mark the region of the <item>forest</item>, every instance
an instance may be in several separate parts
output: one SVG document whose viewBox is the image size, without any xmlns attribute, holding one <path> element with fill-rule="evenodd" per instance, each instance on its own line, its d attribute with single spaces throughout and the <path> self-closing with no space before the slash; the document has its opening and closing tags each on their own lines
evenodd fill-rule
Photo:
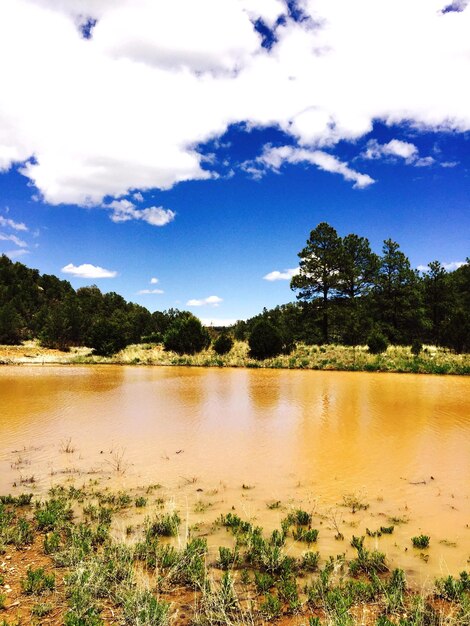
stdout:
<svg viewBox="0 0 470 626">
<path fill-rule="evenodd" d="M 458 269 L 448 272 L 438 260 L 431 262 L 424 273 L 413 268 L 397 242 L 385 239 L 380 256 L 373 252 L 367 239 L 354 234 L 340 237 L 332 226 L 323 222 L 312 230 L 304 248 L 299 253 L 299 273 L 291 280 L 291 288 L 296 294 L 296 301 L 267 310 L 246 321 L 239 321 L 230 329 L 214 329 L 240 340 L 249 339 L 255 327 L 262 323 L 274 329 L 282 350 L 287 353 L 296 343 L 315 344 L 333 343 L 348 345 L 366 345 L 373 335 L 395 345 L 429 344 L 446 347 L 460 353 L 470 351 L 470 259 Z M 72 346 L 89 346 L 98 354 L 112 354 L 133 343 L 162 342 L 172 350 L 179 331 L 200 336 L 188 351 L 193 353 L 207 346 L 211 339 L 190 312 L 173 309 L 151 312 L 143 306 L 127 301 L 116 292 L 102 293 L 96 285 L 74 289 L 69 282 L 27 267 L 2 255 L 0 259 L 0 344 L 17 344 L 24 340 L 38 338 L 44 346 L 66 350 Z"/>
</svg>

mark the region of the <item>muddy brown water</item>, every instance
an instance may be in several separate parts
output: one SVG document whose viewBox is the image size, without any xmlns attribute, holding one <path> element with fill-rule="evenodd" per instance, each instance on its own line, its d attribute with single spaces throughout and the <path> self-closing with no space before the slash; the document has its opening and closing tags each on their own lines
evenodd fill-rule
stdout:
<svg viewBox="0 0 470 626">
<path fill-rule="evenodd" d="M 222 512 L 232 510 L 271 531 L 291 509 L 301 507 L 314 513 L 314 526 L 320 529 L 318 548 L 322 556 L 351 552 L 349 538 L 391 524 L 390 517 L 400 518 L 407 523 L 396 524 L 392 535 L 366 539 L 369 547 L 385 551 L 392 565 L 404 567 L 416 584 L 424 584 L 434 576 L 470 569 L 470 380 L 464 377 L 307 371 L 101 366 L 6 366 L 0 368 L 0 493 L 28 491 L 43 494 L 54 484 L 67 482 L 79 486 L 91 481 L 115 489 L 134 489 L 158 482 L 167 501 L 182 513 L 186 524 L 212 521 Z M 431 536 L 430 550 L 422 552 L 411 547 L 411 537 L 422 533 Z M 345 503 L 345 496 L 368 507 L 354 512 Z M 334 540 L 336 523 L 345 537 L 345 541 Z M 212 540 L 230 543 L 221 530 Z M 269 509 L 268 505 L 280 501 L 279 508 Z"/>
</svg>

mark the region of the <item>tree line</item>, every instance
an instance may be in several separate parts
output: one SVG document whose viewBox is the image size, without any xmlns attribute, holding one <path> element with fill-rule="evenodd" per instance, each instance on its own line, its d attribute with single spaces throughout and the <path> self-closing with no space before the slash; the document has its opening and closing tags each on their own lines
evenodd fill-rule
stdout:
<svg viewBox="0 0 470 626">
<path fill-rule="evenodd" d="M 430 262 L 426 273 L 412 269 L 408 257 L 401 251 L 398 243 L 389 239 L 384 241 L 381 256 L 374 253 L 367 238 L 352 234 L 340 237 L 335 229 L 323 221 L 310 234 L 305 246 L 299 253 L 299 273 L 291 279 L 291 287 L 297 294 L 297 302 L 275 307 L 245 321 L 238 321 L 232 331 L 237 339 L 246 339 L 260 321 L 267 321 L 277 330 L 287 351 L 296 341 L 310 344 L 334 342 L 349 345 L 367 344 L 372 336 L 381 336 L 386 341 L 394 344 L 409 345 L 419 342 L 448 347 L 458 352 L 470 352 L 470 262 L 449 273 L 439 261 Z"/>
<path fill-rule="evenodd" d="M 297 293 L 297 301 L 267 310 L 246 321 L 238 321 L 213 348 L 221 354 L 231 348 L 231 338 L 249 340 L 252 355 L 260 357 L 273 351 L 289 352 L 297 341 L 312 344 L 333 342 L 349 345 L 392 343 L 406 345 L 425 343 L 448 347 L 458 352 L 470 352 L 470 262 L 449 273 L 439 261 L 430 262 L 427 273 L 414 270 L 398 244 L 390 239 L 384 241 L 381 255 L 374 253 L 367 238 L 352 233 L 341 238 L 333 227 L 324 222 L 312 230 L 304 248 L 299 253 L 299 273 L 291 279 L 291 289 Z M 69 282 L 27 267 L 2 255 L 0 259 L 0 344 L 17 344 L 26 339 L 39 338 L 44 346 L 65 350 L 72 346 L 85 345 L 104 355 L 115 353 L 130 343 L 162 342 L 168 350 L 192 354 L 208 346 L 211 340 L 210 334 L 190 312 L 173 309 L 151 312 L 143 306 L 127 301 L 115 292 L 103 293 L 94 285 L 74 290 Z"/>
</svg>

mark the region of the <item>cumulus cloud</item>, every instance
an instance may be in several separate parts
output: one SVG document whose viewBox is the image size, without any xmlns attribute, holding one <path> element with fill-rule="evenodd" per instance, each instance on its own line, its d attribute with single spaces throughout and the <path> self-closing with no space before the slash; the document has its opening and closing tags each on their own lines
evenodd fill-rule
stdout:
<svg viewBox="0 0 470 626">
<path fill-rule="evenodd" d="M 224 300 L 217 296 L 213 295 L 206 298 L 200 299 L 191 299 L 187 301 L 186 305 L 188 306 L 197 307 L 204 306 L 208 305 L 216 307 Z"/>
<path fill-rule="evenodd" d="M 14 221 L 14 220 L 6 218 L 0 215 L 0 226 L 7 227 L 13 229 L 17 231 L 28 231 L 28 230 L 27 226 L 23 223 L 19 223 Z"/>
<path fill-rule="evenodd" d="M 366 159 L 377 159 L 385 157 L 389 157 L 393 159 L 401 158 L 408 164 L 418 167 L 426 167 L 435 163 L 435 159 L 430 156 L 420 158 L 418 149 L 415 145 L 409 142 L 393 139 L 389 142 L 385 144 L 381 144 L 375 139 L 369 141 L 364 152 L 361 156 Z"/>
<path fill-rule="evenodd" d="M 137 294 L 138 295 L 144 295 L 159 294 L 163 294 L 164 292 L 163 290 L 156 288 L 158 289 L 143 289 L 138 291 Z"/>
<path fill-rule="evenodd" d="M 153 276 L 150 280 L 150 284 L 158 284 L 159 280 L 158 278 L 154 277 Z"/>
<path fill-rule="evenodd" d="M 102 205 L 103 207 L 112 211 L 111 216 L 111 220 L 117 223 L 132 220 L 142 220 L 154 226 L 163 226 L 174 220 L 176 213 L 168 209 L 154 206 L 142 209 L 137 209 L 134 203 L 124 198 L 119 200 L 114 200 L 108 204 Z"/>
<path fill-rule="evenodd" d="M 83 278 L 90 278 L 94 279 L 103 278 L 113 278 L 117 276 L 117 272 L 108 270 L 103 268 L 99 266 L 95 266 L 87 263 L 76 266 L 71 263 L 63 267 L 61 270 L 64 273 L 73 275 L 74 277 Z"/>
<path fill-rule="evenodd" d="M 323 151 L 287 146 L 278 147 L 266 146 L 262 155 L 255 162 L 266 168 L 278 171 L 284 163 L 296 164 L 303 163 L 311 164 L 316 166 L 320 169 L 328 172 L 340 174 L 345 180 L 354 182 L 353 188 L 364 188 L 376 182 L 369 175 L 360 173 L 353 169 L 346 163 L 339 160 L 332 155 Z"/>
<path fill-rule="evenodd" d="M 281 271 L 276 270 L 269 273 L 264 276 L 263 279 L 271 282 L 275 281 L 284 280 L 291 280 L 291 278 L 299 274 L 299 268 L 295 268 L 291 269 L 288 269 Z"/>
<path fill-rule="evenodd" d="M 153 0 L 1 0 L 0 5 L 0 58 L 9 60 L 0 66 L 2 90 L 0 109 L 0 170 L 18 165 L 46 202 L 101 206 L 105 197 L 117 198 L 154 188 L 167 189 L 180 181 L 208 179 L 213 175 L 196 148 L 201 143 L 221 136 L 231 123 L 245 122 L 252 127 L 275 126 L 290 135 L 297 149 L 305 149 L 318 167 L 341 174 L 360 188 L 373 182 L 368 176 L 356 173 L 332 154 L 339 140 L 355 141 L 371 131 L 376 120 L 389 124 L 407 123 L 417 129 L 451 130 L 462 133 L 470 130 L 470 83 L 462 78 L 468 74 L 470 15 L 465 0 L 456 0 L 449 5 L 442 0 L 357 0 L 302 0 L 301 7 L 308 19 L 298 22 L 287 16 L 286 3 L 279 0 L 181 0 L 160 3 Z M 160 206 L 141 210 L 147 213 L 116 212 L 115 219 L 141 219 L 157 225 L 165 219 Z M 276 44 L 267 51 L 252 23 L 260 17 L 275 30 Z M 89 40 L 82 36 L 83 16 L 97 20 Z"/>
</svg>

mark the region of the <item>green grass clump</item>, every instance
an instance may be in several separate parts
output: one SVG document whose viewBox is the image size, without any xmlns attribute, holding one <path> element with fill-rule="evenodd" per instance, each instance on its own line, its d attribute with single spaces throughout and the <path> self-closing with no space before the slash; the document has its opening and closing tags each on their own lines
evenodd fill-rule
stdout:
<svg viewBox="0 0 470 626">
<path fill-rule="evenodd" d="M 412 540 L 413 547 L 420 549 L 424 549 L 429 547 L 430 539 L 430 537 L 426 535 L 420 535 L 418 536 L 412 537 L 411 542 Z"/>
<path fill-rule="evenodd" d="M 149 526 L 147 530 L 147 534 L 154 536 L 172 537 L 177 535 L 181 519 L 177 512 L 170 514 L 158 515 L 154 521 Z"/>
<path fill-rule="evenodd" d="M 146 498 L 141 496 L 142 497 L 137 497 L 135 500 L 135 507 L 138 508 L 142 508 L 146 506 L 147 504 L 147 500 Z"/>
<path fill-rule="evenodd" d="M 299 526 L 293 531 L 293 537 L 296 541 L 300 541 L 308 543 L 308 544 L 316 542 L 318 537 L 319 531 L 316 529 L 306 529 Z"/>
<path fill-rule="evenodd" d="M 31 609 L 31 615 L 39 618 L 44 617 L 52 612 L 54 606 L 50 603 L 36 603 Z"/>
<path fill-rule="evenodd" d="M 436 586 L 439 596 L 449 601 L 462 600 L 463 595 L 470 592 L 470 576 L 468 572 L 462 571 L 459 576 L 459 578 L 455 578 L 450 575 L 448 577 L 436 580 Z"/>
<path fill-rule="evenodd" d="M 218 565 L 222 570 L 227 570 L 236 566 L 240 561 L 240 557 L 237 547 L 233 550 L 226 547 L 219 547 L 219 554 Z"/>
<path fill-rule="evenodd" d="M 33 495 L 32 492 L 28 494 L 21 494 L 17 497 L 10 495 L 5 496 L 0 495 L 0 503 L 5 504 L 12 505 L 16 507 L 30 506 Z"/>
<path fill-rule="evenodd" d="M 65 499 L 59 498 L 61 499 L 53 499 L 49 500 L 43 504 L 38 506 L 37 510 L 35 512 L 35 517 L 39 530 L 49 531 L 61 528 L 64 524 L 73 519 L 73 513 L 71 507 Z"/>
<path fill-rule="evenodd" d="M 21 580 L 21 584 L 24 594 L 34 594 L 38 595 L 48 591 L 52 591 L 55 587 L 55 578 L 54 574 L 47 574 L 42 567 L 36 569 L 28 568 L 26 578 Z"/>
</svg>

